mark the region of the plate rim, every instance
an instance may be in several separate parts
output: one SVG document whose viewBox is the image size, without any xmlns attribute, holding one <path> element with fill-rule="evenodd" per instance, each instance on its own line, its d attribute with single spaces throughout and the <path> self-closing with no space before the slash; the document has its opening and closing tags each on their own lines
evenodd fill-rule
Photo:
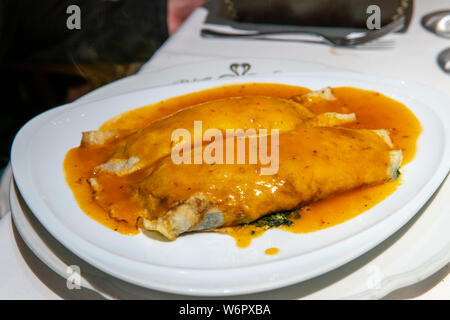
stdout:
<svg viewBox="0 0 450 320">
<path fill-rule="evenodd" d="M 93 99 L 97 100 L 100 94 L 100 99 L 106 98 L 107 97 L 102 97 L 108 90 L 120 88 L 123 83 L 128 82 L 137 82 L 141 79 L 143 79 L 150 75 L 153 77 L 158 74 L 164 74 L 175 71 L 179 71 L 180 66 L 185 66 L 185 63 L 182 63 L 169 66 L 147 70 L 144 63 L 140 72 L 112 82 L 96 89 L 77 99 L 77 102 L 84 102 Z M 215 63 L 247 62 L 256 62 L 273 63 L 274 66 L 279 64 L 279 60 L 267 58 L 257 58 L 244 57 L 240 58 L 216 59 L 212 58 L 193 63 L 188 65 L 196 68 Z M 289 59 L 283 59 L 283 63 L 287 63 L 293 66 L 299 67 L 298 66 L 319 68 L 319 71 L 306 71 L 309 72 L 340 71 L 346 71 L 341 68 L 341 69 L 317 62 Z M 179 84 L 182 79 L 177 79 L 169 83 L 165 83 L 152 86 L 151 88 Z M 216 74 L 212 80 L 217 80 L 221 76 Z M 244 78 L 248 75 L 236 75 L 236 77 Z M 134 89 L 119 94 L 133 92 L 137 89 Z M 259 73 L 258 71 L 257 75 L 267 74 L 267 72 Z M 147 87 L 136 90 L 143 90 L 148 89 L 151 87 Z M 289 72 L 282 71 L 281 74 L 285 74 Z M 201 79 L 197 81 L 211 81 L 207 80 Z M 297 73 L 301 71 L 293 71 Z"/>
</svg>

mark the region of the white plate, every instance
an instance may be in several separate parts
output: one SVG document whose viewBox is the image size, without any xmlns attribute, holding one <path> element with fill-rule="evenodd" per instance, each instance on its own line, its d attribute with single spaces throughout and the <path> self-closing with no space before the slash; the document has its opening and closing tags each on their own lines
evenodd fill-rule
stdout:
<svg viewBox="0 0 450 320">
<path fill-rule="evenodd" d="M 128 237 L 115 233 L 99 225 L 81 212 L 64 180 L 62 162 L 68 149 L 79 144 L 80 132 L 98 127 L 106 119 L 126 110 L 173 96 L 227 83 L 239 83 L 245 80 L 236 79 L 194 83 L 133 92 L 125 95 L 66 108 L 64 112 L 49 121 L 42 115 L 29 122 L 19 133 L 14 143 L 12 154 L 13 172 L 21 193 L 34 213 L 51 234 L 73 252 L 93 265 L 119 278 L 143 286 L 169 292 L 202 295 L 225 295 L 255 292 L 276 288 L 308 279 L 333 269 L 360 255 L 385 239 L 409 220 L 434 192 L 447 173 L 449 168 L 448 121 L 450 117 L 446 108 L 449 100 L 432 90 L 412 83 L 348 73 L 300 73 L 295 75 L 246 78 L 245 81 L 274 82 L 306 86 L 315 89 L 328 85 L 335 86 L 347 85 L 379 91 L 404 103 L 419 117 L 424 128 L 420 138 L 417 156 L 405 169 L 403 185 L 391 196 L 379 205 L 354 219 L 335 227 L 308 234 L 299 235 L 272 230 L 256 240 L 248 249 L 238 249 L 230 237 L 216 234 L 197 234 L 183 237 L 174 242 L 159 242 L 142 235 Z M 281 252 L 275 256 L 264 255 L 264 249 L 272 246 L 281 247 Z"/>
</svg>

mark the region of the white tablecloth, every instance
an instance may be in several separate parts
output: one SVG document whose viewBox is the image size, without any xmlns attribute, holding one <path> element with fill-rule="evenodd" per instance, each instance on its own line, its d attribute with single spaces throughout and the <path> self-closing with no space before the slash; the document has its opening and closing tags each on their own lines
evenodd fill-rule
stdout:
<svg viewBox="0 0 450 320">
<path fill-rule="evenodd" d="M 142 68 L 140 72 L 150 72 L 180 64 L 186 64 L 223 58 L 259 58 L 286 59 L 313 62 L 348 70 L 412 80 L 437 89 L 450 96 L 450 76 L 439 69 L 436 62 L 437 53 L 450 46 L 450 40 L 435 36 L 421 27 L 420 20 L 423 15 L 436 10 L 449 9 L 450 3 L 445 0 L 417 0 L 414 15 L 410 28 L 406 34 L 388 36 L 395 41 L 395 45 L 388 49 L 332 49 L 325 45 L 294 42 L 283 42 L 256 40 L 218 39 L 205 39 L 200 37 L 199 31 L 207 13 L 203 8 L 197 9 L 189 18 L 178 32 L 170 38 Z M 102 298 L 90 290 L 67 290 L 66 281 L 55 274 L 28 250 L 26 246 L 14 232 L 9 214 L 0 220 L 0 299 L 45 299 L 72 298 Z M 450 282 L 447 267 L 420 283 L 400 290 L 389 298 L 436 299 L 450 299 Z M 39 279 L 46 279 L 45 283 Z"/>
</svg>

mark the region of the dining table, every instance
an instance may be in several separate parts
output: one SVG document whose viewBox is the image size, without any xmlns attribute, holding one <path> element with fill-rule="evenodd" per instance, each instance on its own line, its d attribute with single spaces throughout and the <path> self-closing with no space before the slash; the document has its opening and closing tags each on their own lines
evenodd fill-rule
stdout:
<svg viewBox="0 0 450 320">
<path fill-rule="evenodd" d="M 321 43 L 306 42 L 299 40 L 282 41 L 239 37 L 205 37 L 200 35 L 209 11 L 203 7 L 197 8 L 140 69 L 136 74 L 119 80 L 97 89 L 80 98 L 74 104 L 105 98 L 137 90 L 180 83 L 206 81 L 228 77 L 240 77 L 244 80 L 246 76 L 261 74 L 277 74 L 293 72 L 321 72 L 328 71 L 361 73 L 414 82 L 435 89 L 450 98 L 450 74 L 445 72 L 438 66 L 438 54 L 450 46 L 450 39 L 435 35 L 421 25 L 422 17 L 434 11 L 449 9 L 449 3 L 445 0 L 419 0 L 414 2 L 413 14 L 407 32 L 391 33 L 378 40 L 386 45 L 363 45 L 355 47 L 336 47 Z M 423 231 L 434 227 L 433 215 L 443 214 L 450 215 L 450 182 L 447 178 L 424 209 L 396 233 L 361 257 L 323 275 L 285 288 L 225 298 L 240 299 L 370 299 L 450 300 L 450 236 L 446 235 L 435 256 L 425 258 L 421 241 L 434 241 L 432 235 L 422 238 Z M 12 170 L 10 165 L 3 170 L 0 185 L 0 299 L 203 299 L 197 296 L 185 296 L 161 292 L 127 284 L 78 260 L 74 263 L 92 275 L 82 279 L 81 286 L 75 287 L 68 285 L 68 279 L 72 274 L 68 268 L 65 276 L 62 268 L 71 265 L 64 259 L 58 259 L 58 255 L 75 255 L 58 244 L 48 244 L 49 235 L 43 235 L 45 245 L 39 246 L 32 240 L 47 232 L 39 225 L 31 236 L 23 233 L 28 229 L 21 220 L 11 214 L 13 182 Z M 371 287 L 370 291 L 353 291 L 357 285 Z M 377 276 L 383 279 L 375 289 L 371 283 Z M 29 218 L 33 226 L 40 223 L 30 214 Z"/>
</svg>

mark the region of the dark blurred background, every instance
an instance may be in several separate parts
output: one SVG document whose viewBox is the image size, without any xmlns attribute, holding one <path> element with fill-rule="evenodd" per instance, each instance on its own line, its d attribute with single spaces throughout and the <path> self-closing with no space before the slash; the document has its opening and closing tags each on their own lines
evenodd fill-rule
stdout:
<svg viewBox="0 0 450 320">
<path fill-rule="evenodd" d="M 0 118 L 0 169 L 8 163 L 11 143 L 18 129 L 34 116 L 48 109 L 71 101 L 92 90 L 113 81 L 137 72 L 142 64 L 149 60 L 154 53 L 170 35 L 176 31 L 186 17 L 198 6 L 205 2 L 201 0 L 45 0 L 41 1 L 25 0 L 0 0 L 0 67 L 3 80 L 1 88 L 2 104 L 2 114 Z M 72 12 L 65 12 L 70 5 L 76 5 L 80 8 L 81 18 L 81 28 L 69 30 L 66 23 Z"/>
</svg>

